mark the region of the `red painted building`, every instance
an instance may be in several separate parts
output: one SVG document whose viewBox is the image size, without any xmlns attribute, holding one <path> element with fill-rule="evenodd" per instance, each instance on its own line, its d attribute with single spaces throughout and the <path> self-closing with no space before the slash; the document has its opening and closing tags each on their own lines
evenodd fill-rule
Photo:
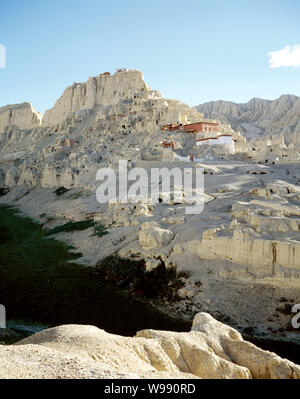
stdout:
<svg viewBox="0 0 300 399">
<path fill-rule="evenodd" d="M 215 122 L 198 122 L 196 123 L 188 124 L 184 125 L 180 124 L 171 124 L 162 126 L 162 131 L 173 131 L 180 130 L 185 129 L 183 130 L 190 133 L 207 132 L 218 132 L 219 123 Z"/>
<path fill-rule="evenodd" d="M 195 133 L 202 132 L 218 132 L 218 130 L 219 124 L 215 122 L 196 122 L 198 123 L 188 124 L 183 126 L 184 130 L 187 132 Z"/>
<path fill-rule="evenodd" d="M 172 148 L 174 150 L 175 145 L 174 140 L 170 141 L 164 140 L 163 143 L 163 147 L 166 148 Z"/>
</svg>

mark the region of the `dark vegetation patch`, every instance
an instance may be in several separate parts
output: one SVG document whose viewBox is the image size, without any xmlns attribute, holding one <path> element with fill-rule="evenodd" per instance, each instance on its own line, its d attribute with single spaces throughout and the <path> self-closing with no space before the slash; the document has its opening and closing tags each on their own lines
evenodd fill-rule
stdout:
<svg viewBox="0 0 300 399">
<path fill-rule="evenodd" d="M 165 297 L 170 301 L 178 301 L 177 290 L 185 284 L 182 282 L 183 274 L 177 272 L 175 268 L 166 268 L 163 263 L 151 271 L 146 271 L 146 268 L 144 260 L 134 260 L 121 258 L 117 256 L 108 256 L 97 264 L 94 270 L 96 275 L 103 279 L 113 282 L 119 287 L 128 291 L 131 292 L 134 297 L 145 297 L 151 299 L 157 299 Z"/>
<path fill-rule="evenodd" d="M 26 217 L 21 217 L 15 209 L 5 206 L 0 206 L 0 303 L 6 306 L 7 319 L 21 318 L 54 326 L 68 323 L 95 325 L 111 333 L 126 335 L 133 335 L 139 330 L 147 328 L 180 331 L 190 331 L 191 323 L 168 317 L 156 311 L 150 306 L 137 302 L 127 290 L 121 289 L 114 283 L 100 278 L 91 267 L 85 267 L 75 262 L 77 255 L 70 251 L 71 247 L 50 237 L 47 230 L 41 225 Z M 130 263 L 127 264 L 128 270 L 130 270 Z M 122 272 L 123 280 L 126 273 Z"/>
<path fill-rule="evenodd" d="M 64 224 L 51 229 L 48 229 L 45 234 L 47 235 L 51 235 L 56 234 L 62 232 L 66 232 L 81 231 L 91 227 L 94 227 L 94 233 L 90 235 L 92 236 L 96 236 L 101 237 L 107 234 L 108 234 L 108 232 L 103 224 L 99 223 L 95 223 L 93 220 L 89 219 L 90 220 L 86 220 L 74 222 L 71 221 Z M 49 217 L 48 220 L 49 222 Z"/>
<path fill-rule="evenodd" d="M 103 224 L 100 223 L 96 223 L 98 224 L 95 224 L 94 229 L 94 233 L 90 236 L 96 236 L 101 237 L 107 234 L 108 234 L 108 232 Z"/>
<path fill-rule="evenodd" d="M 81 231 L 94 226 L 95 224 L 93 220 L 83 220 L 85 221 L 81 221 L 73 222 L 71 221 L 64 224 L 56 227 L 49 230 L 47 230 L 46 235 L 51 235 L 56 234 L 62 232 L 66 232 Z"/>
<path fill-rule="evenodd" d="M 55 196 L 60 196 L 69 191 L 70 190 L 62 186 L 61 186 L 54 191 L 54 193 L 57 195 Z"/>
<path fill-rule="evenodd" d="M 290 315 L 292 314 L 292 310 L 293 304 L 287 303 L 286 303 L 281 307 L 276 308 L 276 311 L 281 313 L 285 315 Z"/>
<path fill-rule="evenodd" d="M 249 335 L 249 334 L 251 335 L 255 333 L 255 327 L 251 326 L 247 326 L 249 327 L 244 328 L 244 333 Z"/>
<path fill-rule="evenodd" d="M 10 190 L 9 189 L 4 187 L 0 187 L 0 197 L 6 195 Z"/>
</svg>

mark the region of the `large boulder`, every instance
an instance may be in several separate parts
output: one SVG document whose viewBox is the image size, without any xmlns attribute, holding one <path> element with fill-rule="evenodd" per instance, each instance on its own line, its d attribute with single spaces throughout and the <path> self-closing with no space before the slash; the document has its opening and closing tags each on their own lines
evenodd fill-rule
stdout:
<svg viewBox="0 0 300 399">
<path fill-rule="evenodd" d="M 142 224 L 141 229 L 139 233 L 139 243 L 143 249 L 151 249 L 163 247 L 169 244 L 174 237 L 174 233 L 171 231 L 160 227 L 154 222 L 147 222 Z"/>
</svg>

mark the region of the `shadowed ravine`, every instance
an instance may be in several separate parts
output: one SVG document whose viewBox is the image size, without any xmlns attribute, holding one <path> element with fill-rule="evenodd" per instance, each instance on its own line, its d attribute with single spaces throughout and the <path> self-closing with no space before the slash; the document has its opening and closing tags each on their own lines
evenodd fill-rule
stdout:
<svg viewBox="0 0 300 399">
<path fill-rule="evenodd" d="M 128 336 L 132 336 L 139 330 L 151 328 L 160 330 L 183 331 L 189 331 L 192 323 L 182 320 L 168 317 L 143 303 L 139 303 L 125 290 L 95 275 L 92 268 L 84 267 L 75 262 L 79 255 L 74 254 L 66 244 L 49 237 L 43 226 L 26 217 L 20 216 L 17 210 L 4 206 L 0 206 L 0 303 L 6 307 L 8 321 L 15 319 L 25 319 L 51 326 L 73 323 L 94 325 L 111 333 Z M 268 349 L 293 361 L 299 361 L 299 345 L 255 339 L 253 342 L 264 349 Z M 246 338 L 251 341 L 251 336 Z"/>
</svg>

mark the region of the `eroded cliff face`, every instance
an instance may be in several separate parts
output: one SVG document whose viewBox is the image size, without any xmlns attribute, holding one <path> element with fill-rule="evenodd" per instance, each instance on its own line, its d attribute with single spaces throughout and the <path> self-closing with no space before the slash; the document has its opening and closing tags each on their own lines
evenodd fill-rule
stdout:
<svg viewBox="0 0 300 399">
<path fill-rule="evenodd" d="M 293 143 L 298 144 L 300 140 L 300 98 L 293 95 L 283 95 L 274 101 L 254 98 L 247 103 L 236 103 L 228 101 L 214 101 L 202 104 L 196 107 L 199 112 L 203 112 L 206 117 L 221 119 L 225 123 L 230 123 L 235 130 L 240 130 L 247 139 L 277 134 L 283 134 L 288 144 Z"/>
<path fill-rule="evenodd" d="M 64 121 L 64 120 L 69 113 L 88 109 L 92 109 L 97 106 L 103 106 L 114 105 L 118 103 L 120 99 L 133 98 L 135 94 L 142 92 L 150 92 L 149 87 L 145 84 L 143 75 L 140 71 L 132 70 L 134 71 L 118 72 L 113 75 L 100 75 L 96 77 L 90 77 L 86 83 L 75 83 L 66 89 L 63 94 L 58 100 L 52 109 L 46 111 L 43 120 L 43 126 L 49 126 L 58 124 Z"/>
<path fill-rule="evenodd" d="M 0 133 L 4 132 L 8 128 L 12 127 L 16 127 L 22 129 L 32 129 L 40 126 L 42 117 L 42 115 L 36 111 L 33 107 L 31 103 L 24 103 L 20 104 L 8 105 L 0 108 Z"/>
<path fill-rule="evenodd" d="M 3 107 L 3 132 L 0 136 L 0 155 L 2 159 L 2 174 L 0 174 L 0 184 L 11 187 L 17 184 L 27 184 L 31 186 L 39 184 L 45 187 L 64 185 L 69 188 L 86 184 L 94 174 L 99 162 L 109 164 L 120 159 L 137 159 L 160 160 L 162 153 L 162 140 L 161 125 L 168 123 L 187 123 L 201 120 L 202 115 L 192 108 L 178 101 L 164 99 L 158 91 L 152 90 L 145 84 L 141 71 L 130 70 L 109 75 L 104 74 L 91 78 L 85 83 L 75 84 L 67 88 L 54 107 L 45 113 L 41 126 L 35 122 L 35 115 L 30 104 L 14 106 L 14 118 L 9 117 L 11 113 L 11 106 Z M 178 147 L 186 152 L 195 145 L 195 140 L 180 132 L 177 136 Z M 221 132 L 228 130 L 225 126 Z M 167 132 L 164 137 L 170 136 Z"/>
</svg>

